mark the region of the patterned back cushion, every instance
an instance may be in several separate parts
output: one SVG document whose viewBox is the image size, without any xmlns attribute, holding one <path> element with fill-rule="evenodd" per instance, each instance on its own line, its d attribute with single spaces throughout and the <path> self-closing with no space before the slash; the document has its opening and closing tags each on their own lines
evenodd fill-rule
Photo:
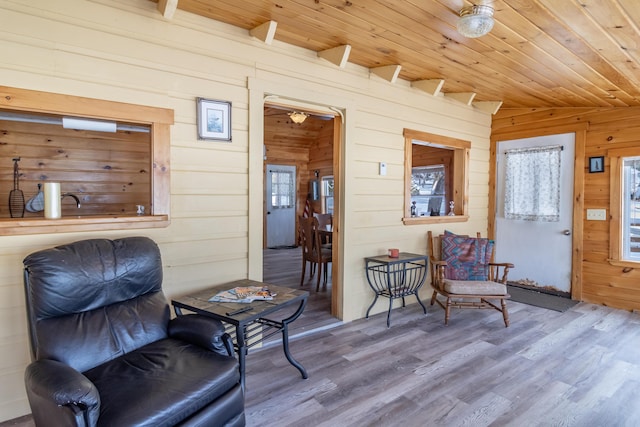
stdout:
<svg viewBox="0 0 640 427">
<path fill-rule="evenodd" d="M 447 265 L 445 269 L 445 277 L 454 280 L 488 280 L 488 264 L 491 260 L 494 246 L 494 241 L 486 238 L 473 238 L 465 236 L 460 236 L 446 231 L 445 235 L 441 236 L 441 260 L 446 261 Z"/>
</svg>

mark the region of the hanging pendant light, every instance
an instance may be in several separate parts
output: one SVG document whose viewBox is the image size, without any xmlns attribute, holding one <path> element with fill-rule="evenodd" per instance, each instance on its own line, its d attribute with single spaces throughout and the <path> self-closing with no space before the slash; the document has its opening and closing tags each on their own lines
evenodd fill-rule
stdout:
<svg viewBox="0 0 640 427">
<path fill-rule="evenodd" d="M 309 115 L 303 112 L 297 112 L 293 111 L 288 113 L 289 116 L 294 123 L 299 124 L 303 123 Z"/>
<path fill-rule="evenodd" d="M 493 7 L 486 5 L 474 5 L 463 8 L 459 11 L 460 19 L 458 20 L 457 27 L 458 32 L 465 37 L 470 38 L 475 38 L 483 36 L 490 32 L 494 25 L 494 21 L 493 17 L 494 11 Z"/>
</svg>

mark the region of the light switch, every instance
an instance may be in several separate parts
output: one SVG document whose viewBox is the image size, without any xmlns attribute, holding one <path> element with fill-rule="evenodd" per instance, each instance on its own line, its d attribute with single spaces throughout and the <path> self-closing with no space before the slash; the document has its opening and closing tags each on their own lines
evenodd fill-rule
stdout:
<svg viewBox="0 0 640 427">
<path fill-rule="evenodd" d="M 387 173 L 387 166 L 385 162 L 380 162 L 379 167 L 379 173 L 381 176 L 385 176 Z"/>
<path fill-rule="evenodd" d="M 595 220 L 604 221 L 607 219 L 606 216 L 606 209 L 587 209 L 587 220 Z"/>
</svg>

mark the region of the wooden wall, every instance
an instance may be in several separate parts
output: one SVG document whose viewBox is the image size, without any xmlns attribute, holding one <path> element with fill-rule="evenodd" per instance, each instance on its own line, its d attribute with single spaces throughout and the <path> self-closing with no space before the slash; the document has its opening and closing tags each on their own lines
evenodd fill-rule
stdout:
<svg viewBox="0 0 640 427">
<path fill-rule="evenodd" d="M 640 269 L 627 269 L 609 263 L 609 221 L 586 221 L 586 209 L 606 209 L 609 213 L 610 192 L 609 161 L 606 150 L 640 145 L 640 108 L 631 108 L 555 109 L 515 109 L 500 110 L 494 117 L 492 128 L 492 140 L 523 138 L 533 136 L 569 132 L 573 129 L 587 129 L 583 150 L 576 146 L 576 153 L 583 152 L 583 158 L 579 158 L 577 164 L 584 165 L 584 183 L 578 183 L 582 190 L 584 207 L 578 214 L 582 219 L 583 229 L 574 229 L 574 234 L 582 235 L 580 247 L 574 248 L 574 252 L 579 251 L 579 259 L 580 271 L 574 271 L 573 276 L 580 278 L 580 282 L 576 284 L 580 290 L 578 298 L 584 301 L 625 309 L 636 310 L 640 309 Z M 588 173 L 588 157 L 605 156 L 605 173 Z"/>
<path fill-rule="evenodd" d="M 13 185 L 13 158 L 19 158 L 19 184 L 26 202 L 38 193 L 38 185 L 47 182 L 61 182 L 61 193 L 72 193 L 80 199 L 81 205 L 79 210 L 71 197 L 64 197 L 62 205 L 62 215 L 136 215 L 136 205 L 143 205 L 149 210 L 151 199 L 151 165 L 150 156 L 151 144 L 150 133 L 119 131 L 115 133 L 98 132 L 64 129 L 61 125 L 0 121 L 0 209 L 0 218 L 10 218 L 7 201 Z M 25 212 L 25 217 L 43 217 L 43 212 Z"/>
</svg>

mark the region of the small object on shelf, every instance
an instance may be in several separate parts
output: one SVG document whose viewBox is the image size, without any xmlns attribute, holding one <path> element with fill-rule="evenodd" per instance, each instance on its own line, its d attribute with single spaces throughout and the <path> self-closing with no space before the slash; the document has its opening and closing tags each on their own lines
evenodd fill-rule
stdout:
<svg viewBox="0 0 640 427">
<path fill-rule="evenodd" d="M 20 157 L 16 158 L 13 158 L 14 165 L 13 180 L 13 188 L 9 194 L 9 206 L 10 214 L 11 218 L 20 218 L 24 217 L 25 207 L 25 201 L 23 192 L 19 188 L 19 171 L 18 162 L 20 161 Z"/>
<path fill-rule="evenodd" d="M 455 216 L 454 207 L 454 201 L 450 201 L 449 204 L 450 210 L 448 214 L 448 216 Z"/>
<path fill-rule="evenodd" d="M 388 249 L 388 256 L 391 258 L 398 258 L 399 256 L 399 249 Z"/>
<path fill-rule="evenodd" d="M 56 219 L 61 218 L 61 197 L 62 199 L 60 183 L 54 182 L 45 182 L 44 187 L 44 214 L 45 218 L 50 219 Z"/>
<path fill-rule="evenodd" d="M 136 205 L 137 210 L 136 213 L 141 216 L 145 214 L 145 209 L 144 205 Z"/>
</svg>

